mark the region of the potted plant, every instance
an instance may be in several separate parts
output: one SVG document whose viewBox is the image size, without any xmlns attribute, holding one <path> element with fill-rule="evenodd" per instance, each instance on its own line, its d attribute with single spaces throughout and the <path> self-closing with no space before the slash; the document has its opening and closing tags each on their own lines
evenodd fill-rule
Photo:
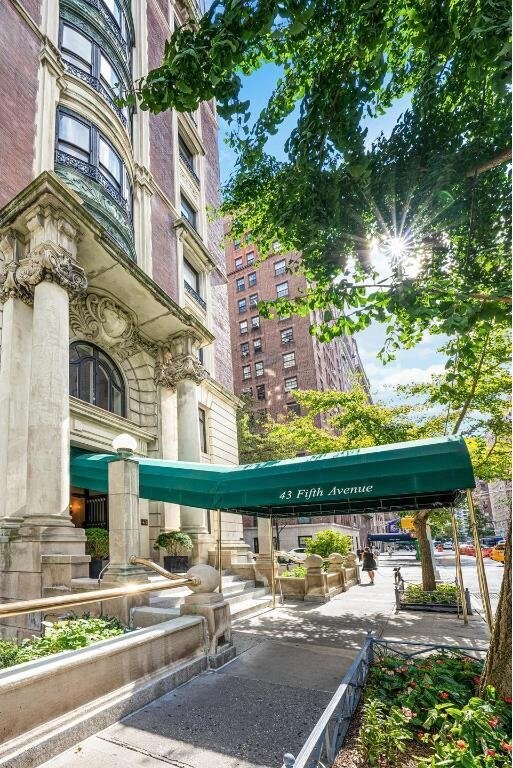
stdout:
<svg viewBox="0 0 513 768">
<path fill-rule="evenodd" d="M 103 568 L 105 568 L 109 561 L 109 533 L 106 529 L 92 527 L 85 529 L 86 539 L 86 554 L 91 555 L 91 561 L 89 565 L 89 577 L 93 579 L 98 579 Z"/>
<path fill-rule="evenodd" d="M 169 554 L 164 557 L 164 568 L 170 572 L 186 572 L 189 566 L 189 558 L 187 553 L 191 551 L 193 546 L 191 538 L 187 534 L 180 531 L 170 531 L 159 534 L 154 544 L 154 550 L 163 549 Z"/>
</svg>

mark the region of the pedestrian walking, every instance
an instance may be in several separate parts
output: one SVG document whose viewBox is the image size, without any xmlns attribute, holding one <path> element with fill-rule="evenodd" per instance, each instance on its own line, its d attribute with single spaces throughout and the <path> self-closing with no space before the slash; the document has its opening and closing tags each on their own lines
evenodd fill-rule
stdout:
<svg viewBox="0 0 513 768">
<path fill-rule="evenodd" d="M 368 572 L 370 580 L 370 584 L 374 585 L 374 580 L 375 572 L 377 569 L 377 563 L 375 557 L 373 553 L 369 547 L 365 547 L 363 551 L 363 559 L 362 570 Z"/>
<path fill-rule="evenodd" d="M 360 562 L 362 561 L 362 557 L 363 551 L 361 548 L 357 548 L 356 552 L 358 559 L 359 563 Z"/>
</svg>

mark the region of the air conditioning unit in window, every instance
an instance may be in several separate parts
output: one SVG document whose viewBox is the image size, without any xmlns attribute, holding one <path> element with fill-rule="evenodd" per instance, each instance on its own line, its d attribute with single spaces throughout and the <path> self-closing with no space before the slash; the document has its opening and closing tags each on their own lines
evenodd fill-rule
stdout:
<svg viewBox="0 0 513 768">
<path fill-rule="evenodd" d="M 245 357 L 249 356 L 249 351 L 243 351 L 242 353 L 241 351 L 241 356 L 244 357 Z"/>
</svg>

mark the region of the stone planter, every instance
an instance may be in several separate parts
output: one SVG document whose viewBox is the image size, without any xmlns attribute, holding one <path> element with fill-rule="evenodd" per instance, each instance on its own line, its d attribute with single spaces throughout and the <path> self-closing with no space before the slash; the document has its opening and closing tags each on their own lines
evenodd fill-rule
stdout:
<svg viewBox="0 0 513 768">
<path fill-rule="evenodd" d="M 164 567 L 168 572 L 173 573 L 185 573 L 189 568 L 189 555 L 182 555 L 178 556 L 172 555 L 165 555 L 163 559 L 164 561 Z"/>
<path fill-rule="evenodd" d="M 109 558 L 105 559 L 95 559 L 90 561 L 89 566 L 89 578 L 99 580 L 101 572 L 109 563 Z"/>
<path fill-rule="evenodd" d="M 406 610 L 430 612 L 441 613 L 456 613 L 461 612 L 462 609 L 455 604 L 421 603 L 407 603 L 396 598 L 396 605 L 398 610 Z M 468 614 L 472 616 L 472 610 L 469 592 L 465 588 L 465 596 Z"/>
</svg>

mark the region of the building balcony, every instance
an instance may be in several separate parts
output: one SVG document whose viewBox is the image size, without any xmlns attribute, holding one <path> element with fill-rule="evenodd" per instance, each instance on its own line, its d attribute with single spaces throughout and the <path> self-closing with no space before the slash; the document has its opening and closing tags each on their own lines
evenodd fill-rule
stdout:
<svg viewBox="0 0 513 768">
<path fill-rule="evenodd" d="M 184 287 L 187 294 L 201 307 L 205 313 L 207 309 L 207 305 L 205 301 L 197 291 L 184 279 Z"/>
<path fill-rule="evenodd" d="M 80 79 L 101 95 L 118 117 L 127 132 L 129 128 L 129 124 L 126 116 L 121 108 L 117 105 L 115 100 L 112 95 L 99 79 L 83 71 L 83 70 L 69 62 L 64 61 L 65 70 L 72 75 Z"/>
</svg>

